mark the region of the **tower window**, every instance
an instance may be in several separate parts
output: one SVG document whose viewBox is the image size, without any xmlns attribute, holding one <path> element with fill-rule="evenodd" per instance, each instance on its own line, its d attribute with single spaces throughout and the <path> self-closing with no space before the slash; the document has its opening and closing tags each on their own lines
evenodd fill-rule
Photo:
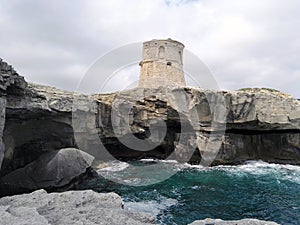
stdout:
<svg viewBox="0 0 300 225">
<path fill-rule="evenodd" d="M 167 66 L 171 66 L 173 64 L 171 62 L 167 62 Z"/>
<path fill-rule="evenodd" d="M 159 59 L 163 59 L 165 56 L 165 48 L 162 46 L 159 47 L 158 57 Z"/>
</svg>

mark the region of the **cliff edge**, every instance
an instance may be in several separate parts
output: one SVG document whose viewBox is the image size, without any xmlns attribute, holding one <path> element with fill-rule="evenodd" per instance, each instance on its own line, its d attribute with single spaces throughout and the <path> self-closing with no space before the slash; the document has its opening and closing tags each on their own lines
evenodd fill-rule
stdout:
<svg viewBox="0 0 300 225">
<path fill-rule="evenodd" d="M 0 177 L 8 176 L 14 171 L 24 167 L 39 159 L 43 154 L 65 148 L 77 148 L 90 154 L 98 161 L 103 161 L 112 159 L 133 160 L 144 158 L 173 159 L 183 162 L 200 163 L 209 165 L 230 164 L 237 164 L 249 160 L 263 160 L 268 162 L 296 164 L 300 166 L 300 102 L 290 96 L 280 92 L 267 89 L 245 89 L 237 91 L 214 91 L 188 87 L 180 88 L 160 87 L 153 89 L 139 88 L 108 94 L 85 95 L 41 85 L 27 83 L 12 67 L 1 61 L 0 87 L 0 167 Z M 143 147 L 144 151 L 140 151 L 139 147 Z"/>
</svg>

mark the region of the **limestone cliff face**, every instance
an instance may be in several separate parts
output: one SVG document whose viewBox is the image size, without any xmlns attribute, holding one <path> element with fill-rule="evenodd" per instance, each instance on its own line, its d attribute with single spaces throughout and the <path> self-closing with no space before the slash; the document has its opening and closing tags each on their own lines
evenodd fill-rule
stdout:
<svg viewBox="0 0 300 225">
<path fill-rule="evenodd" d="M 0 169 L 0 196 L 13 194 L 31 191 L 42 187 L 48 190 L 64 190 L 69 188 L 82 178 L 86 178 L 92 175 L 93 171 L 91 168 L 93 157 L 77 149 L 69 148 L 62 149 L 62 148 L 75 146 L 73 131 L 70 125 L 71 120 L 68 105 L 64 103 L 65 99 L 72 98 L 73 94 L 69 94 L 50 87 L 46 94 L 36 86 L 30 85 L 7 63 L 0 60 Z"/>
<path fill-rule="evenodd" d="M 1 59 L 0 60 L 0 138 L 0 167 L 5 156 L 6 157 L 10 157 L 11 153 L 8 151 L 6 151 L 3 142 L 3 132 L 5 124 L 6 108 L 7 96 L 10 95 L 15 95 L 13 96 L 21 95 L 23 94 L 27 85 L 23 77 L 18 74 L 11 65 L 9 65 Z"/>
<path fill-rule="evenodd" d="M 11 171 L 24 166 L 37 159 L 44 153 L 66 147 L 72 147 L 76 146 L 74 141 L 73 132 L 71 125 L 71 116 L 70 109 L 68 109 L 68 104 L 64 104 L 64 102 L 71 102 L 72 97 L 71 93 L 65 92 L 52 88 L 47 88 L 47 92 L 39 89 L 40 86 L 28 84 L 24 90 L 23 94 L 16 95 L 14 94 L 9 94 L 5 96 L 6 100 L 6 113 L 4 133 L 2 138 L 5 146 L 4 155 L 0 174 L 5 174 Z"/>
<path fill-rule="evenodd" d="M 242 162 L 246 160 L 263 160 L 271 162 L 300 164 L 300 102 L 285 94 L 265 89 L 251 89 L 231 92 L 221 91 L 212 91 L 189 88 L 179 88 L 135 89 L 109 94 L 87 96 L 40 85 L 26 83 L 24 79 L 11 70 L 1 64 L 1 86 L 0 135 L 3 141 L 0 151 L 0 163 L 1 167 L 0 176 L 3 176 L 36 160 L 44 153 L 68 147 L 75 147 L 90 153 L 98 160 L 107 160 L 113 157 L 119 159 L 130 160 L 148 157 L 165 159 L 170 158 L 180 161 L 189 161 L 197 163 L 204 159 L 213 165 L 222 164 L 233 164 Z M 129 143 L 136 143 L 133 150 Z M 139 151 L 140 147 L 150 151 Z"/>
<path fill-rule="evenodd" d="M 135 89 L 106 96 L 98 95 L 98 109 L 103 111 L 99 119 L 100 134 L 104 136 L 103 140 L 106 144 L 108 150 L 114 155 L 120 158 L 141 157 L 155 157 L 162 158 L 171 157 L 180 161 L 188 161 L 199 162 L 204 158 L 214 157 L 212 164 L 233 164 L 248 160 L 262 160 L 281 163 L 300 163 L 300 105 L 298 101 L 289 96 L 279 92 L 265 89 L 250 89 L 245 91 L 225 92 L 220 92 L 189 88 L 168 89 L 160 88 L 156 89 Z M 160 145 L 153 150 L 147 152 L 131 151 L 117 141 L 116 137 L 121 141 L 129 132 L 140 138 L 148 137 L 149 142 L 161 139 Z M 152 126 L 159 119 L 164 120 L 167 130 L 165 138 L 160 137 L 160 133 L 155 131 L 150 132 Z M 158 124 L 156 130 L 163 131 L 163 126 Z M 113 113 L 113 121 L 110 120 Z"/>
</svg>

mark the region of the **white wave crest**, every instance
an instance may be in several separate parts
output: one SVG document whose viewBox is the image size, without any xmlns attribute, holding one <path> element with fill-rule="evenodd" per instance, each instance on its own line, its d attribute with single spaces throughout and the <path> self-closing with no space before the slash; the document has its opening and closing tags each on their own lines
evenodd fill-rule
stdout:
<svg viewBox="0 0 300 225">
<path fill-rule="evenodd" d="M 269 163 L 262 161 L 248 161 L 243 164 L 231 166 L 232 165 L 223 165 L 212 167 L 204 167 L 200 165 L 193 165 L 186 163 L 180 163 L 175 160 L 167 160 L 147 159 L 143 159 L 139 162 L 152 162 L 156 163 L 161 164 L 160 171 L 164 172 L 165 169 L 179 171 L 189 169 L 203 171 L 212 171 L 217 170 L 226 172 L 230 176 L 246 176 L 250 174 L 257 176 L 271 175 L 280 182 L 282 180 L 287 180 L 298 183 L 300 184 L 300 166 Z M 125 183 L 137 183 L 138 181 L 135 176 L 128 176 L 127 172 L 128 173 L 135 172 L 139 167 L 129 169 L 129 163 L 118 161 L 114 161 L 107 163 L 107 166 L 97 171 L 100 175 L 104 173 L 113 176 L 120 176 L 120 179 L 127 179 Z M 115 172 L 125 171 L 126 167 L 130 170 L 126 171 L 126 176 L 122 177 L 120 173 Z"/>
<path fill-rule="evenodd" d="M 168 198 L 161 196 L 160 196 L 158 200 L 152 200 L 137 202 L 125 202 L 124 207 L 126 209 L 133 212 L 141 212 L 150 214 L 154 216 L 157 216 L 162 212 L 170 207 L 178 204 L 178 202 L 176 199 Z"/>
<path fill-rule="evenodd" d="M 292 182 L 299 183 L 300 185 L 300 166 L 283 164 L 269 163 L 262 161 L 248 161 L 244 163 L 245 164 L 234 166 L 218 166 L 211 169 L 214 169 L 221 170 L 225 171 L 230 175 L 244 176 L 248 174 L 254 175 L 258 176 L 271 175 L 279 182 L 281 181 L 279 180 L 288 180 Z"/>
<path fill-rule="evenodd" d="M 121 171 L 127 168 L 129 165 L 128 163 L 119 161 L 110 161 L 112 162 L 108 162 L 106 167 L 102 168 L 97 171 L 99 173 L 100 171 L 100 173 L 105 171 L 108 172 L 106 171 L 116 172 Z"/>
</svg>

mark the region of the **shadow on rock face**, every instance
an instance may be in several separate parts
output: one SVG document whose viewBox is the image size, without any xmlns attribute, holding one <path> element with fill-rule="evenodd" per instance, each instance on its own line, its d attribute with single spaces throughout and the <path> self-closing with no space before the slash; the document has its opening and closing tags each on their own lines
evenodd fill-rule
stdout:
<svg viewBox="0 0 300 225">
<path fill-rule="evenodd" d="M 50 191 L 59 190 L 65 190 L 69 189 L 81 179 L 86 178 L 90 175 L 92 175 L 92 171 L 91 167 L 94 157 L 80 150 L 72 148 L 66 148 L 60 150 L 48 152 L 42 155 L 36 160 L 28 164 L 24 167 L 16 170 L 4 176 L 0 180 L 0 185 L 1 195 L 8 195 L 32 191 L 43 188 Z"/>
</svg>

